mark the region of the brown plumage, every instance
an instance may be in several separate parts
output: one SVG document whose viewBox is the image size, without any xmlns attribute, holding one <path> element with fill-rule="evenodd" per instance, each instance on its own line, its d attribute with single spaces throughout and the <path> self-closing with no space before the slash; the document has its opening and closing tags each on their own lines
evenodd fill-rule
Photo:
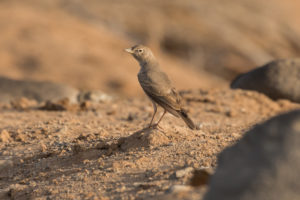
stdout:
<svg viewBox="0 0 300 200">
<path fill-rule="evenodd" d="M 196 128 L 192 120 L 188 117 L 187 113 L 183 110 L 181 102 L 181 98 L 174 87 L 172 86 L 171 82 L 166 74 L 161 70 L 159 65 L 156 59 L 151 51 L 148 47 L 141 45 L 137 45 L 125 50 L 133 55 L 135 59 L 139 62 L 141 68 L 138 74 L 138 79 L 141 86 L 148 97 L 149 97 L 153 104 L 154 112 L 149 126 L 152 126 L 152 123 L 157 110 L 157 104 L 164 108 L 164 113 L 158 121 L 156 125 L 158 125 L 161 120 L 164 116 L 167 111 L 177 117 L 181 117 L 191 130 Z"/>
</svg>

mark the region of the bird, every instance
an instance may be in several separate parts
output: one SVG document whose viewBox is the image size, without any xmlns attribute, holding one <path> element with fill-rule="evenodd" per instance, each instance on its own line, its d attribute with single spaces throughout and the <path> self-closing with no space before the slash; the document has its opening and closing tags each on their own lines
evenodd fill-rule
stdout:
<svg viewBox="0 0 300 200">
<path fill-rule="evenodd" d="M 196 129 L 196 127 L 192 120 L 189 117 L 187 113 L 183 108 L 182 104 L 181 97 L 175 88 L 173 87 L 171 82 L 166 73 L 162 71 L 158 62 L 151 50 L 147 47 L 143 45 L 136 45 L 132 47 L 124 50 L 131 54 L 138 62 L 140 66 L 140 69 L 138 73 L 138 80 L 143 90 L 148 97 L 151 101 L 153 105 L 153 114 L 150 122 L 149 127 L 158 126 L 167 111 L 176 117 L 180 117 L 186 124 L 192 130 Z M 154 118 L 157 112 L 157 105 L 161 106 L 165 110 L 156 124 L 152 125 Z"/>
</svg>

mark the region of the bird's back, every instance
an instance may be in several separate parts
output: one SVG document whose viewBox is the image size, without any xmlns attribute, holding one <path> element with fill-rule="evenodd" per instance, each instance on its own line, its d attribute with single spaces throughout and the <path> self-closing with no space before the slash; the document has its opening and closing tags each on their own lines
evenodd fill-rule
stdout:
<svg viewBox="0 0 300 200">
<path fill-rule="evenodd" d="M 138 79 L 143 89 L 148 96 L 157 103 L 163 107 L 176 116 L 177 114 L 169 110 L 175 110 L 177 111 L 181 109 L 181 99 L 174 87 L 173 87 L 171 82 L 167 75 L 162 71 L 160 70 L 159 66 L 145 66 L 143 67 L 142 67 L 138 75 Z"/>
</svg>

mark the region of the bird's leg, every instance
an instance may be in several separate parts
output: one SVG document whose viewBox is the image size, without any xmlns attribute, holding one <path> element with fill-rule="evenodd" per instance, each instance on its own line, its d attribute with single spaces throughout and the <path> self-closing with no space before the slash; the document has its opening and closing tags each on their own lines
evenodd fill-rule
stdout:
<svg viewBox="0 0 300 200">
<path fill-rule="evenodd" d="M 156 126 L 158 126 L 160 121 L 161 121 L 165 114 L 166 114 L 166 110 L 164 108 L 164 111 L 162 115 L 156 124 Z"/>
<path fill-rule="evenodd" d="M 157 107 L 155 103 L 152 101 L 154 111 L 151 121 L 149 125 L 149 129 L 152 125 L 152 123 L 154 119 L 155 115 L 157 111 Z"/>
</svg>

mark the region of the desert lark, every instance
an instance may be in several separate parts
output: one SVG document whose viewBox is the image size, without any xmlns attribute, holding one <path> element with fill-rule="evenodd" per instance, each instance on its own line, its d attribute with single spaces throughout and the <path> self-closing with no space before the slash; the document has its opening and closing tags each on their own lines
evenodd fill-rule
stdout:
<svg viewBox="0 0 300 200">
<path fill-rule="evenodd" d="M 187 125 L 191 130 L 196 128 L 192 120 L 188 117 L 187 113 L 183 110 L 181 102 L 181 98 L 177 91 L 172 85 L 170 80 L 166 74 L 160 68 L 159 64 L 154 56 L 152 52 L 148 47 L 141 45 L 136 45 L 130 48 L 124 50 L 132 55 L 138 61 L 141 68 L 138 74 L 138 79 L 141 86 L 145 93 L 149 97 L 153 104 L 154 113 L 150 122 L 149 127 L 152 127 L 153 120 L 157 111 L 157 105 L 160 105 L 164 110 L 163 114 L 155 125 L 156 127 L 164 116 L 167 111 L 173 115 L 182 118 Z"/>
</svg>

